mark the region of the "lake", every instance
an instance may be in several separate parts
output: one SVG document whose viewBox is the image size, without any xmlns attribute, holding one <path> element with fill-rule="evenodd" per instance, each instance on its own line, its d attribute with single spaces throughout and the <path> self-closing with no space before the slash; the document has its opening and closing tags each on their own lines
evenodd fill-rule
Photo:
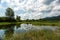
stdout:
<svg viewBox="0 0 60 40">
<path fill-rule="evenodd" d="M 0 40 L 60 40 L 60 27 L 58 26 L 41 26 L 37 25 L 36 27 L 36 25 L 28 24 L 20 24 L 16 25 L 3 25 L 5 26 L 1 25 L 0 28 Z"/>
</svg>

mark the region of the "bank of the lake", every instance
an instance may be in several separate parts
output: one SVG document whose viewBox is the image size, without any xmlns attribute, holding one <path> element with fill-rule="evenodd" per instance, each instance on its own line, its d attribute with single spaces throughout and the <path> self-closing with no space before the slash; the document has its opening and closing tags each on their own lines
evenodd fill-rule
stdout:
<svg viewBox="0 0 60 40">
<path fill-rule="evenodd" d="M 5 25 L 16 24 L 21 23 L 19 22 L 0 22 L 0 25 Z"/>
<path fill-rule="evenodd" d="M 40 25 L 42 25 L 53 26 L 60 26 L 60 21 L 55 21 L 53 22 L 54 21 L 47 22 L 49 21 L 44 21 L 43 23 L 41 20 Z"/>
<path fill-rule="evenodd" d="M 28 24 L 39 25 L 50 26 L 60 26 L 60 21 L 53 22 L 43 21 L 45 22 L 41 21 L 38 21 L 40 22 L 36 21 L 34 22 L 16 22 L 19 23 L 24 23 Z"/>
<path fill-rule="evenodd" d="M 41 21 L 38 21 L 40 22 L 36 21 L 34 22 L 17 22 L 18 24 L 21 23 L 31 24 L 35 25 L 39 25 L 50 26 L 60 26 L 60 21 L 53 22 L 43 21 L 45 22 Z"/>
<path fill-rule="evenodd" d="M 0 22 L 0 25 L 4 25 L 15 24 L 22 24 L 23 23 L 28 24 L 39 25 L 40 25 L 40 22 Z"/>
<path fill-rule="evenodd" d="M 39 25 L 48 25 L 55 26 L 53 25 L 60 26 L 60 22 L 0 22 L 0 25 L 4 25 L 13 24 L 17 24 L 24 23 L 28 24 Z"/>
<path fill-rule="evenodd" d="M 42 25 L 53 26 L 60 26 L 60 21 L 58 22 L 51 22 L 43 21 L 45 22 L 40 21 L 42 22 L 0 22 L 0 25 L 4 25 L 15 24 L 19 24 L 23 23 L 36 25 Z"/>
</svg>

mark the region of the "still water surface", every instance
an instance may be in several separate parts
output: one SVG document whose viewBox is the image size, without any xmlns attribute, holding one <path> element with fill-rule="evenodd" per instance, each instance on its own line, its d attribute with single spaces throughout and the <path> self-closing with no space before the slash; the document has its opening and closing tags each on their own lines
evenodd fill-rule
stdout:
<svg viewBox="0 0 60 40">
<path fill-rule="evenodd" d="M 54 32 L 58 30 L 60 31 L 60 27 L 56 26 L 37 26 L 30 24 L 22 24 L 18 25 L 11 25 L 1 26 L 0 29 L 0 39 L 3 39 L 3 37 L 7 37 L 7 34 L 9 38 L 9 35 L 20 34 L 31 31 L 32 30 L 36 31 L 41 30 L 52 30 Z"/>
</svg>

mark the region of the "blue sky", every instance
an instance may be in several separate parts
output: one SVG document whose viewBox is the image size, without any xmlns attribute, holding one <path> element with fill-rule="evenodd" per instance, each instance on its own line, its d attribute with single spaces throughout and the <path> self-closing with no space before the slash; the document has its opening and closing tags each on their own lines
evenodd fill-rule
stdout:
<svg viewBox="0 0 60 40">
<path fill-rule="evenodd" d="M 21 16 L 22 21 L 24 19 L 36 19 L 43 18 L 47 17 L 56 16 L 60 15 L 60 0 L 0 0 L 0 16 L 5 16 L 5 12 L 8 7 L 9 7 L 13 9 L 15 13 L 15 17 L 16 15 Z"/>
</svg>

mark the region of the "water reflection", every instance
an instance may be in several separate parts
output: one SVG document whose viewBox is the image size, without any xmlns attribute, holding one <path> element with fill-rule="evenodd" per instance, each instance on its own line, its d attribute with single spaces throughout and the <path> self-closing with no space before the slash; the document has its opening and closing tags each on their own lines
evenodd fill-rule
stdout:
<svg viewBox="0 0 60 40">
<path fill-rule="evenodd" d="M 59 28 L 60 28 L 60 27 L 56 26 L 37 26 L 30 24 L 21 24 L 20 27 L 17 28 L 15 25 L 14 31 L 15 33 L 19 32 L 21 32 L 19 33 L 28 31 L 33 30 L 41 30 L 45 29 L 46 30 L 50 30 L 54 31 Z"/>
<path fill-rule="evenodd" d="M 1 37 L 3 37 L 5 32 L 3 31 L 6 31 L 1 29 L 0 32 L 0 40 L 4 38 Z"/>
<path fill-rule="evenodd" d="M 14 27 L 12 25 L 10 28 L 5 31 L 4 36 L 5 34 L 4 38 L 8 39 L 7 40 L 11 38 L 12 36 L 13 38 L 14 31 Z"/>
<path fill-rule="evenodd" d="M 20 34 L 26 32 L 28 32 L 32 30 L 37 30 L 35 31 L 40 30 L 50 30 L 55 31 L 60 29 L 60 27 L 56 26 L 52 27 L 54 26 L 37 26 L 30 24 L 21 24 L 17 25 L 6 25 L 2 26 L 4 25 L 0 26 L 0 39 L 5 39 L 6 37 L 7 40 L 11 38 L 12 36 L 13 38 L 13 35 L 17 33 Z"/>
</svg>

